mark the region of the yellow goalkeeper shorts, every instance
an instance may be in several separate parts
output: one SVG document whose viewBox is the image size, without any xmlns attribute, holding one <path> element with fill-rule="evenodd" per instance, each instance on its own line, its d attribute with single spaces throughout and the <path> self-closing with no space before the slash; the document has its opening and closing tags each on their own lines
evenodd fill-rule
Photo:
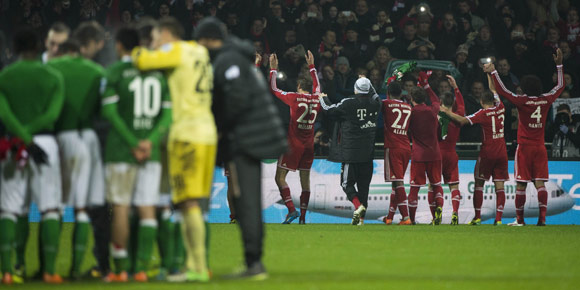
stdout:
<svg viewBox="0 0 580 290">
<path fill-rule="evenodd" d="M 170 141 L 168 149 L 169 168 L 170 178 L 172 189 L 172 200 L 175 205 L 190 199 L 202 199 L 210 197 L 216 156 L 216 145 L 197 144 L 180 141 Z"/>
</svg>

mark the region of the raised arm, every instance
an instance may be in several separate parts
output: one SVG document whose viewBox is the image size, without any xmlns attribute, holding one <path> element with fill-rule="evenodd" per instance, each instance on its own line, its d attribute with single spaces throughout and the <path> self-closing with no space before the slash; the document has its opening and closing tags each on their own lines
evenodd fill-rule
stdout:
<svg viewBox="0 0 580 290">
<path fill-rule="evenodd" d="M 312 81 L 312 93 L 315 94 L 320 94 L 320 85 L 317 73 L 314 62 L 314 57 L 310 50 L 309 49 L 306 56 L 305 56 L 309 69 Z"/>
<path fill-rule="evenodd" d="M 332 104 L 332 103 L 328 97 L 324 94 L 320 94 L 319 97 L 320 104 L 323 110 L 327 111 L 330 115 L 339 116 L 337 115 L 342 115 L 346 113 L 344 105 L 346 101 L 350 99 L 351 98 L 345 98 L 341 100 L 342 101 L 336 104 Z"/>
<path fill-rule="evenodd" d="M 133 50 L 132 54 L 133 62 L 136 67 L 141 70 L 168 69 L 173 68 L 179 65 L 181 61 L 182 57 L 182 46 L 178 43 L 170 43 L 162 46 L 159 50 L 149 50 L 145 48 L 141 47 L 137 47 Z"/>
<path fill-rule="evenodd" d="M 549 92 L 545 94 L 541 95 L 546 97 L 550 103 L 554 102 L 560 95 L 563 91 L 564 89 L 563 68 L 562 61 L 563 63 L 563 58 L 561 50 L 558 48 L 556 52 L 556 55 L 553 55 L 553 58 L 556 65 L 558 78 L 556 86 Z"/>
<path fill-rule="evenodd" d="M 289 93 L 281 90 L 277 88 L 277 84 L 276 82 L 277 78 L 278 60 L 276 54 L 271 54 L 269 59 L 270 65 L 270 73 L 269 77 L 270 85 L 270 89 L 273 94 L 287 105 L 291 105 L 292 99 L 293 99 Z"/>
<path fill-rule="evenodd" d="M 462 126 L 471 122 L 465 117 L 461 115 L 455 113 L 451 110 L 448 108 L 444 107 L 440 107 L 440 111 L 445 113 L 445 114 L 449 116 L 450 119 L 459 124 Z"/>
<path fill-rule="evenodd" d="M 493 63 L 484 64 L 484 72 L 490 73 L 493 80 L 494 86 L 498 94 L 504 97 L 509 101 L 514 104 L 518 104 L 524 101 L 523 95 L 518 95 L 512 92 L 506 88 L 501 80 L 497 71 Z"/>
<path fill-rule="evenodd" d="M 453 112 L 461 116 L 465 116 L 465 106 L 464 99 L 457 85 L 455 79 L 450 75 L 445 76 L 448 78 L 449 82 L 454 90 L 455 98 L 455 102 L 453 108 Z"/>
</svg>

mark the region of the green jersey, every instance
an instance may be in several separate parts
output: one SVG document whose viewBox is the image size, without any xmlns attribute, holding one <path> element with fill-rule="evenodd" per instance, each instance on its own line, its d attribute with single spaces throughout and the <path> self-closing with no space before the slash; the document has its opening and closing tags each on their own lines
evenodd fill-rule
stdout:
<svg viewBox="0 0 580 290">
<path fill-rule="evenodd" d="M 27 143 L 31 142 L 34 134 L 54 131 L 54 126 L 63 106 L 64 96 L 64 85 L 62 75 L 57 71 L 44 65 L 39 60 L 21 60 L 3 69 L 0 73 L 0 118 L 9 133 L 18 137 Z"/>
<path fill-rule="evenodd" d="M 65 87 L 65 99 L 62 111 L 55 128 L 57 132 L 68 130 L 75 130 L 83 128 L 92 127 L 91 122 L 99 108 L 100 90 L 100 85 L 105 71 L 98 65 L 92 61 L 79 57 L 62 56 L 46 63 L 60 72 L 63 76 Z"/>
<path fill-rule="evenodd" d="M 126 58 L 108 67 L 106 75 L 106 88 L 102 98 L 103 116 L 111 122 L 113 129 L 109 134 L 105 148 L 105 162 L 127 162 L 132 163 L 136 162 L 131 150 L 137 146 L 139 141 L 147 139 L 151 141 L 153 146 L 150 160 L 160 161 L 160 140 L 167 133 L 171 120 L 171 103 L 167 83 L 162 73 L 157 71 L 141 72 L 134 67 L 130 59 Z"/>
</svg>

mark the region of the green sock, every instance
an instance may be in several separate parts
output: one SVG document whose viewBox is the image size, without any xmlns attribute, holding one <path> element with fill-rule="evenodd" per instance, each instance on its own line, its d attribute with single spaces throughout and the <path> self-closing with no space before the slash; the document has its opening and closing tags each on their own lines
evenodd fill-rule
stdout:
<svg viewBox="0 0 580 290">
<path fill-rule="evenodd" d="M 209 224 L 206 220 L 204 223 L 205 227 L 206 239 L 205 237 L 206 255 L 206 261 L 207 267 L 209 270 L 209 253 L 210 237 Z"/>
<path fill-rule="evenodd" d="M 16 225 L 16 264 L 21 266 L 25 266 L 25 259 L 26 247 L 29 234 L 29 228 L 28 215 L 19 217 L 18 218 Z"/>
<path fill-rule="evenodd" d="M 16 217 L 12 215 L 3 214 L 0 220 L 0 260 L 2 265 L 1 269 L 3 273 L 13 273 L 12 257 L 12 253 L 15 239 Z"/>
<path fill-rule="evenodd" d="M 141 272 L 147 270 L 152 254 L 155 237 L 157 233 L 157 221 L 154 219 L 145 219 L 140 222 L 139 230 L 137 234 L 138 236 L 137 255 L 137 259 L 135 268 L 135 272 Z"/>
<path fill-rule="evenodd" d="M 159 250 L 161 257 L 161 267 L 169 271 L 172 265 L 172 260 L 174 253 L 174 241 L 173 243 L 175 226 L 171 221 L 170 217 L 165 218 L 165 213 L 163 213 L 160 218 L 160 220 L 157 240 L 158 242 Z"/>
<path fill-rule="evenodd" d="M 80 275 L 81 271 L 81 266 L 84 259 L 88 242 L 90 227 L 88 216 L 84 220 L 84 217 L 79 214 L 76 221 L 74 230 L 73 239 L 73 243 L 74 247 L 73 252 L 73 270 L 74 275 Z"/>
<path fill-rule="evenodd" d="M 59 214 L 54 212 L 49 212 L 44 215 L 42 222 L 41 232 L 40 232 L 42 243 L 42 249 L 44 260 L 44 272 L 52 275 L 55 274 L 56 262 L 60 237 L 60 226 Z"/>
<path fill-rule="evenodd" d="M 183 266 L 185 259 L 185 247 L 182 235 L 181 226 L 181 222 L 177 222 L 173 225 L 175 226 L 174 237 L 174 253 L 173 262 L 172 266 L 170 270 L 172 271 L 176 271 L 180 270 Z"/>
<path fill-rule="evenodd" d="M 124 271 L 128 271 L 129 266 L 129 262 L 128 253 L 126 249 L 113 249 L 111 254 L 112 254 L 114 264 L 115 268 L 115 273 L 118 274 Z"/>
</svg>

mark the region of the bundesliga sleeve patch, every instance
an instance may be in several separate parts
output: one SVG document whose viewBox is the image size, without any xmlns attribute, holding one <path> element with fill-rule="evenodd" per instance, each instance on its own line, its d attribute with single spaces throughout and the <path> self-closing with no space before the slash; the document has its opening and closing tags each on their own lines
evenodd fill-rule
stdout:
<svg viewBox="0 0 580 290">
<path fill-rule="evenodd" d="M 240 68 L 236 65 L 232 65 L 234 66 L 230 66 L 225 72 L 225 78 L 228 80 L 232 80 L 238 78 L 240 75 Z"/>
<path fill-rule="evenodd" d="M 99 91 L 102 96 L 105 92 L 107 84 L 107 79 L 105 78 L 101 78 Z"/>
<path fill-rule="evenodd" d="M 172 43 L 168 43 L 160 47 L 160 50 L 166 52 L 172 51 L 171 50 L 173 45 Z"/>
</svg>

